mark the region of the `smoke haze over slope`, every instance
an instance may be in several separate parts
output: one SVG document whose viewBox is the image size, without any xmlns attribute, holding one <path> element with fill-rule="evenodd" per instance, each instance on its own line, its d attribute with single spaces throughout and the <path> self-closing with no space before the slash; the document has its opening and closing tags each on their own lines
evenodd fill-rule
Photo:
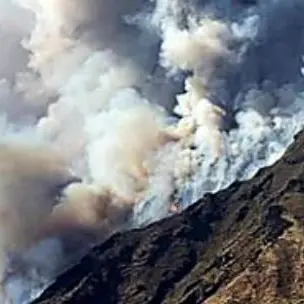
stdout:
<svg viewBox="0 0 304 304">
<path fill-rule="evenodd" d="M 1 193 L 0 216 L 11 220 L 2 222 L 0 254 L 4 265 L 6 254 L 14 256 L 11 263 L 14 274 L 6 285 L 8 292 L 14 291 L 16 303 L 23 303 L 64 267 L 58 260 L 70 260 L 70 247 L 93 243 L 120 229 L 135 227 L 168 215 L 168 207 L 172 202 L 191 203 L 209 191 L 217 191 L 237 179 L 250 178 L 260 167 L 270 164 L 280 156 L 302 125 L 304 109 L 303 97 L 302 56 L 304 49 L 304 5 L 300 0 L 284 1 L 270 1 L 252 6 L 242 6 L 228 1 L 136 0 L 127 1 L 93 0 L 0 0 L 0 37 L 4 42 L 0 52 L 0 104 L 1 118 L 0 185 Z M 55 260 L 50 264 L 41 258 L 43 250 L 54 251 Z M 14 259 L 22 261 L 20 268 Z"/>
</svg>

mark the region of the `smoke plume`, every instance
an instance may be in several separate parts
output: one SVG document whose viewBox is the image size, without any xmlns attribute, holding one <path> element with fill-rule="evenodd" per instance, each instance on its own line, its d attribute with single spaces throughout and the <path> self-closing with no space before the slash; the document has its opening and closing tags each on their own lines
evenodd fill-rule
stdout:
<svg viewBox="0 0 304 304">
<path fill-rule="evenodd" d="M 248 5 L 224 1 L 166 0 L 117 0 L 0 0 L 0 37 L 3 42 L 0 52 L 0 196 L 0 269 L 3 303 L 10 298 L 13 303 L 27 303 L 40 292 L 62 271 L 80 258 L 92 246 L 119 230 L 137 227 L 170 215 L 170 212 L 183 209 L 207 192 L 213 192 L 226 187 L 234 181 L 249 178 L 260 168 L 270 164 L 279 158 L 301 128 L 304 114 L 303 93 L 302 57 L 304 49 L 304 5 L 300 0 L 259 2 Z M 45 252 L 52 252 L 53 260 L 45 259 Z"/>
</svg>

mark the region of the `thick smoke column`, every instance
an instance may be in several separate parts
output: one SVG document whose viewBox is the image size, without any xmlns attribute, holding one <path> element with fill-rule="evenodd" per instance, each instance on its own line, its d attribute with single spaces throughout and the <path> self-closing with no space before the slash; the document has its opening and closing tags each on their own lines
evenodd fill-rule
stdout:
<svg viewBox="0 0 304 304">
<path fill-rule="evenodd" d="M 51 261 L 56 264 L 51 266 L 49 261 L 44 261 L 43 265 L 40 265 L 41 246 L 32 252 L 32 258 L 26 251 L 44 239 L 55 237 L 59 239 L 78 233 L 89 246 L 91 242 L 101 239 L 118 228 L 121 221 L 118 216 L 126 216 L 134 202 L 118 196 L 109 190 L 84 184 L 69 168 L 67 161 L 53 148 L 35 144 L 18 143 L 14 140 L 0 145 L 0 187 L 1 195 L 0 212 L 1 222 L 0 245 L 0 267 L 2 284 L 9 278 L 10 272 L 6 272 L 5 262 L 12 254 L 11 269 L 12 274 L 32 266 L 39 267 L 44 271 L 48 270 L 47 275 L 58 274 L 58 267 L 64 267 L 66 263 L 57 261 Z M 47 244 L 44 250 L 53 250 L 57 248 Z M 83 254 L 83 248 L 77 248 L 76 253 Z M 5 302 L 5 291 L 1 296 L 1 301 Z M 90 238 L 85 234 L 90 233 Z M 26 255 L 22 258 L 24 251 Z"/>
<path fill-rule="evenodd" d="M 228 61 L 231 55 L 228 46 L 232 36 L 227 26 L 220 22 L 208 19 L 202 19 L 199 24 L 192 24 L 189 30 L 181 30 L 177 28 L 165 27 L 164 38 L 161 49 L 162 64 L 169 69 L 173 70 L 176 69 L 193 72 L 193 75 L 187 78 L 185 82 L 185 93 L 177 96 L 177 100 L 178 104 L 175 108 L 175 112 L 183 117 L 180 121 L 179 125 L 182 130 L 185 121 L 193 125 L 193 127 L 198 129 L 197 132 L 200 141 L 206 140 L 210 146 L 214 145 L 214 152 L 218 157 L 221 153 L 221 136 L 220 131 L 223 126 L 223 119 L 225 115 L 225 111 L 218 106 L 207 99 L 210 91 L 210 82 L 215 80 L 215 67 L 217 62 L 222 58 Z"/>
<path fill-rule="evenodd" d="M 5 278 L 3 277 L 5 269 L 5 254 L 9 252 L 18 252 L 34 244 L 41 236 L 39 235 L 47 218 L 51 213 L 55 205 L 58 204 L 58 193 L 69 184 L 78 180 L 69 170 L 64 160 L 59 157 L 54 151 L 37 146 L 37 147 L 24 144 L 12 143 L 2 144 L 0 148 L 0 185 L 1 199 L 0 208 L 1 224 L 0 247 L 0 261 L 1 281 Z"/>
<path fill-rule="evenodd" d="M 304 24 L 302 19 L 304 7 L 301 1 L 271 1 L 253 6 L 229 5 L 227 1 L 139 0 L 124 1 L 96 0 L 0 0 L 0 38 L 7 37 L 5 47 L 0 52 L 0 107 L 1 111 L 0 184 L 1 204 L 0 263 L 6 291 L 12 296 L 14 304 L 24 303 L 92 245 L 119 230 L 138 226 L 168 215 L 171 203 L 191 202 L 209 192 L 228 186 L 233 180 L 248 178 L 259 168 L 269 164 L 281 155 L 295 133 L 301 128 L 303 119 L 303 83 L 301 73 Z M 43 259 L 45 250 L 54 252 L 54 260 L 50 262 Z"/>
</svg>

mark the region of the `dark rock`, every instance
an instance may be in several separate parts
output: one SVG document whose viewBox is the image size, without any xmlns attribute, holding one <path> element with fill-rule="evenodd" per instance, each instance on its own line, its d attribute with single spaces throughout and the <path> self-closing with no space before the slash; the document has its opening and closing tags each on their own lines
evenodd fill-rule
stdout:
<svg viewBox="0 0 304 304">
<path fill-rule="evenodd" d="M 119 303 L 123 304 L 194 303 L 219 304 L 263 304 L 304 303 L 304 143 L 304 132 L 297 136 L 294 144 L 289 148 L 284 157 L 271 167 L 262 170 L 250 181 L 234 183 L 231 187 L 216 194 L 207 196 L 180 214 L 153 224 L 145 228 L 117 234 L 101 245 L 97 247 L 76 266 L 63 275 L 34 303 L 48 304 L 79 303 L 102 304 Z"/>
</svg>

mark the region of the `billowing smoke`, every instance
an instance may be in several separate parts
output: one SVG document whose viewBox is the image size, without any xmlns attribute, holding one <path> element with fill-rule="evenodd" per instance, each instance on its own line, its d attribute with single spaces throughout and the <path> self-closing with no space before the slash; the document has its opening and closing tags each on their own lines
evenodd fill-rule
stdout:
<svg viewBox="0 0 304 304">
<path fill-rule="evenodd" d="M 270 164 L 280 157 L 302 125 L 304 110 L 303 100 L 302 57 L 304 50 L 304 4 L 299 0 L 279 0 L 247 5 L 239 3 L 230 4 L 226 1 L 164 0 L 117 0 L 0 0 L 0 37 L 4 42 L 0 52 L 0 132 L 0 215 L 1 219 L 0 240 L 0 272 L 3 290 L 3 302 L 10 297 L 13 303 L 26 303 L 40 292 L 62 271 L 73 263 L 92 246 L 119 230 L 137 227 L 164 217 L 185 207 L 208 192 L 215 192 L 236 180 L 250 178 L 259 168 Z M 45 259 L 45 252 L 52 252 L 53 260 Z"/>
</svg>

